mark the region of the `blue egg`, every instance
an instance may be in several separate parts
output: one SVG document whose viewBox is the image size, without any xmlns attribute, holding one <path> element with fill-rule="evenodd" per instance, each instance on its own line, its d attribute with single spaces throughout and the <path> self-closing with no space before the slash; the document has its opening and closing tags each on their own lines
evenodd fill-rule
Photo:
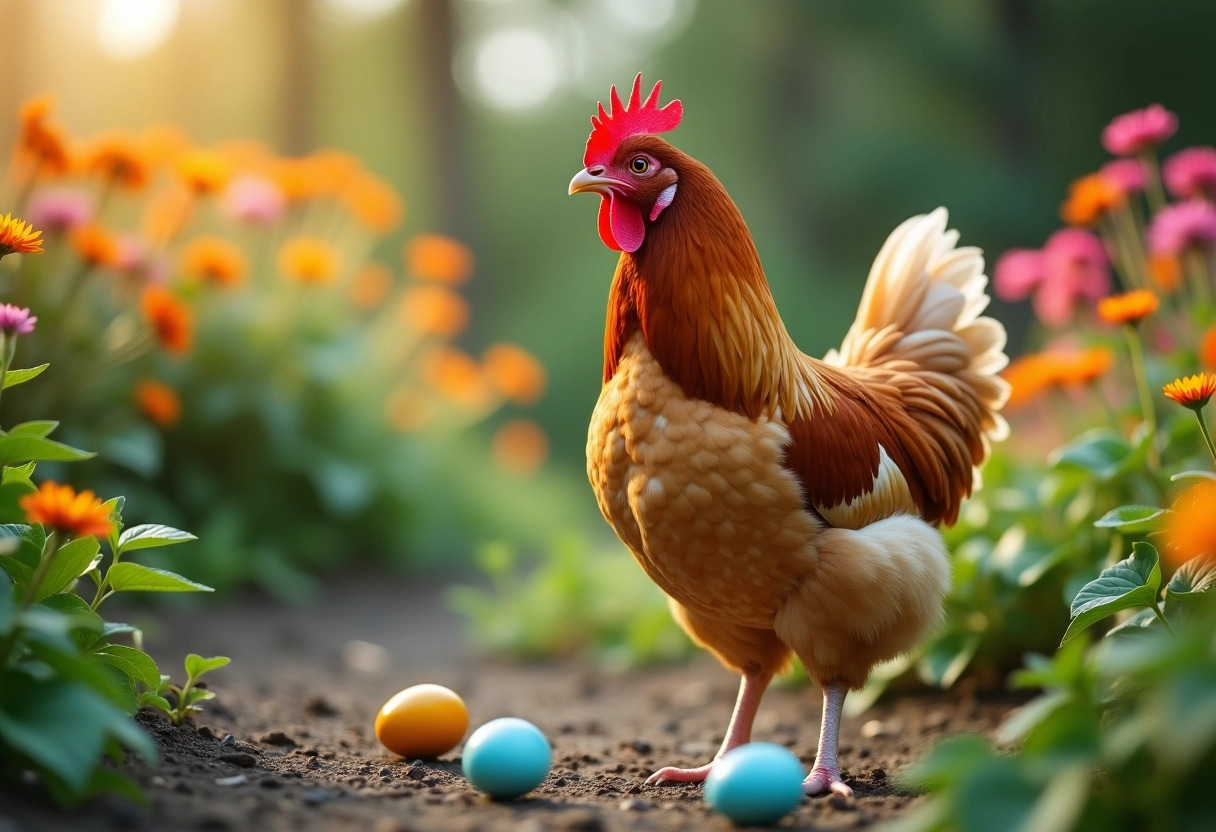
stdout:
<svg viewBox="0 0 1216 832">
<path fill-rule="evenodd" d="M 735 748 L 715 763 L 705 783 L 705 799 L 714 809 L 736 823 L 743 825 L 762 825 L 774 823 L 799 805 L 803 797 L 802 781 L 804 776 L 801 763 L 796 756 L 785 747 L 770 743 L 750 743 Z"/>
<path fill-rule="evenodd" d="M 462 765 L 464 773 L 474 786 L 495 799 L 509 799 L 521 796 L 540 785 L 548 774 L 551 764 L 551 748 L 544 734 L 532 723 L 518 718 L 506 717 L 493 720 L 476 729 L 465 744 L 462 755 Z"/>
</svg>

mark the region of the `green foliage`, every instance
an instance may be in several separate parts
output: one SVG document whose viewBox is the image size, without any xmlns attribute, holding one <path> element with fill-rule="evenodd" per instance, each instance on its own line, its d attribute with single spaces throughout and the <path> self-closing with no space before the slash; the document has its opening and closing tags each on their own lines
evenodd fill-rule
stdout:
<svg viewBox="0 0 1216 832">
<path fill-rule="evenodd" d="M 140 695 L 140 704 L 155 708 L 166 714 L 174 725 L 180 725 L 185 718 L 202 710 L 198 703 L 215 698 L 214 692 L 196 686 L 200 678 L 208 672 L 230 664 L 230 658 L 220 656 L 205 658 L 197 654 L 189 654 L 185 660 L 186 681 L 180 686 L 171 684 L 170 677 L 157 674 L 155 666 L 151 668 L 152 673 L 142 679 L 145 689 Z"/>
</svg>

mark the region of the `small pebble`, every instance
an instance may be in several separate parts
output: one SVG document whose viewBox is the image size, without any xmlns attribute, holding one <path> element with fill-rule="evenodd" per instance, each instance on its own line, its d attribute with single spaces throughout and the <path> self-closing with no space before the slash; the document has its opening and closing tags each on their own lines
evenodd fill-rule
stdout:
<svg viewBox="0 0 1216 832">
<path fill-rule="evenodd" d="M 645 811 L 650 808 L 650 804 L 643 800 L 636 798 L 631 798 L 622 801 L 619 805 L 620 811 Z"/>
<path fill-rule="evenodd" d="M 251 768 L 255 766 L 257 761 L 253 755 L 246 752 L 220 754 L 216 759 L 222 762 L 230 763 L 239 767 L 247 768 Z"/>
<path fill-rule="evenodd" d="M 215 735 L 211 728 L 207 726 L 200 726 L 197 730 L 198 735 L 208 739 L 215 739 Z"/>
<path fill-rule="evenodd" d="M 266 789 L 277 789 L 282 788 L 284 784 L 278 779 L 271 777 L 266 777 L 259 781 L 258 785 Z"/>
<path fill-rule="evenodd" d="M 235 746 L 236 742 L 235 737 L 231 734 L 226 734 L 221 741 L 221 745 L 228 746 Z"/>
<path fill-rule="evenodd" d="M 281 731 L 274 731 L 263 735 L 259 741 L 267 744 L 279 746 L 293 746 L 297 745 L 293 737 Z"/>
<path fill-rule="evenodd" d="M 642 754 L 648 754 L 653 753 L 653 745 L 648 741 L 641 739 L 635 739 L 630 743 L 630 747 L 637 753 Z"/>
<path fill-rule="evenodd" d="M 243 785 L 248 782 L 247 776 L 243 774 L 229 776 L 215 779 L 215 784 L 222 786 L 238 786 Z"/>
<path fill-rule="evenodd" d="M 405 777 L 410 780 L 419 781 L 423 780 L 427 776 L 425 770 L 419 766 L 415 765 L 408 768 L 405 772 Z"/>
<path fill-rule="evenodd" d="M 303 706 L 306 713 L 313 716 L 324 717 L 334 716 L 339 714 L 339 710 L 322 697 L 316 697 L 311 699 Z"/>
</svg>

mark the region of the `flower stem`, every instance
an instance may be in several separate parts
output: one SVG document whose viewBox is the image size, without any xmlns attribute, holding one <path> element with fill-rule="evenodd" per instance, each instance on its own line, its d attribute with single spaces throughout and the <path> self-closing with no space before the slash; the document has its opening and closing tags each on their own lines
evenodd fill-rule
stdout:
<svg viewBox="0 0 1216 832">
<path fill-rule="evenodd" d="M 1136 380 L 1142 413 L 1149 435 L 1149 464 L 1155 471 L 1159 466 L 1160 462 L 1156 448 L 1156 420 L 1152 397 L 1148 385 L 1144 355 L 1140 334 L 1134 324 L 1127 324 L 1125 328 L 1133 370 Z"/>
<path fill-rule="evenodd" d="M 5 380 L 13 358 L 15 354 L 17 339 L 17 333 L 0 333 L 0 396 L 2 396 Z"/>
<path fill-rule="evenodd" d="M 1172 626 L 1161 611 L 1160 607 L 1155 600 L 1151 608 L 1156 616 L 1164 626 L 1171 636 L 1178 636 Z"/>
<path fill-rule="evenodd" d="M 1204 252 L 1199 248 L 1192 246 L 1185 252 L 1185 258 L 1195 303 L 1201 312 L 1206 312 L 1212 305 L 1212 295 Z"/>
<path fill-rule="evenodd" d="M 22 598 L 18 611 L 23 611 L 32 605 L 42 584 L 50 570 L 52 564 L 61 546 L 61 541 L 57 532 L 52 532 L 45 540 L 40 561 Z M 4 668 L 22 629 L 19 624 L 14 626 L 0 647 L 0 668 Z"/>
<path fill-rule="evenodd" d="M 1155 151 L 1151 148 L 1145 148 L 1139 154 L 1142 166 L 1146 179 L 1146 196 L 1153 214 L 1158 212 L 1166 205 L 1166 199 L 1160 176 Z"/>
<path fill-rule="evenodd" d="M 1147 259 L 1141 240 L 1141 235 L 1129 205 L 1125 202 L 1114 211 L 1115 236 L 1119 243 L 1129 284 L 1137 289 L 1149 286 Z"/>
<path fill-rule="evenodd" d="M 1200 429 L 1208 449 L 1213 459 L 1214 464 L 1216 464 L 1216 446 L 1210 433 L 1201 409 L 1195 409 L 1194 412 L 1199 423 Z"/>
</svg>

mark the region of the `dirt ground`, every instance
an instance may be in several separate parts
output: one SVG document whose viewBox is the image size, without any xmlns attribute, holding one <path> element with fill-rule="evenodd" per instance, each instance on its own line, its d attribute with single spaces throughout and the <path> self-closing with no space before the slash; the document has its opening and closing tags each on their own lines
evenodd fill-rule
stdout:
<svg viewBox="0 0 1216 832">
<path fill-rule="evenodd" d="M 364 830 L 372 832 L 442 832 L 730 829 L 730 824 L 707 809 L 698 785 L 642 785 L 646 775 L 665 764 L 701 765 L 719 745 L 738 682 L 706 656 L 686 666 L 618 675 L 575 663 L 520 667 L 478 660 L 463 649 L 458 619 L 444 608 L 439 586 L 409 586 L 399 578 L 383 577 L 334 586 L 320 605 L 300 610 L 251 599 L 189 613 L 131 613 L 147 620 L 148 645 L 166 673 L 188 652 L 230 655 L 234 663 L 209 677 L 217 696 L 193 725 L 176 730 L 152 715 L 139 717 L 163 750 L 160 767 L 128 766 L 150 798 L 147 809 L 107 798 L 66 813 L 56 810 L 32 787 L 0 793 L 0 832 L 100 832 L 108 830 Z M 1007 695 L 958 692 L 891 698 L 857 719 L 845 719 L 841 735 L 841 764 L 857 798 L 809 798 L 779 826 L 787 830 L 832 830 L 868 827 L 909 812 L 921 799 L 896 786 L 895 777 L 937 739 L 959 732 L 991 733 L 1016 703 Z M 478 794 L 461 774 L 458 749 L 435 762 L 402 760 L 380 748 L 371 729 L 378 707 L 397 690 L 422 681 L 450 685 L 470 704 L 471 728 L 499 716 L 516 715 L 537 723 L 554 745 L 554 768 L 541 788 L 516 802 L 493 803 Z M 810 768 L 819 730 L 819 696 L 813 689 L 772 689 L 758 717 L 755 738 L 787 744 Z"/>
</svg>

